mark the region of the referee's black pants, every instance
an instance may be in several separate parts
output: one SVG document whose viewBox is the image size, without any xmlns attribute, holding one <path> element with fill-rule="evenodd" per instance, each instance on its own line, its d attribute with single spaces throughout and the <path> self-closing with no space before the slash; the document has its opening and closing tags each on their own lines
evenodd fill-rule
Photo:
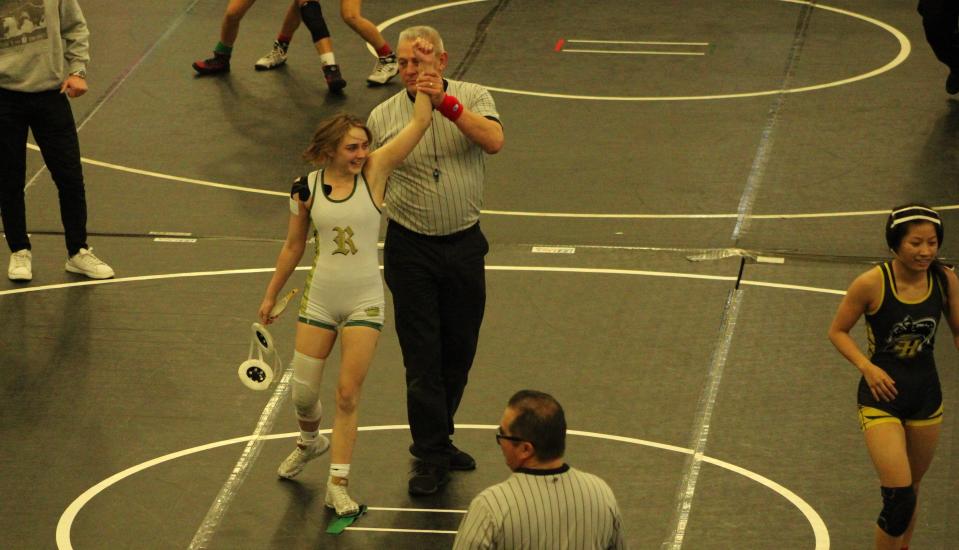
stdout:
<svg viewBox="0 0 959 550">
<path fill-rule="evenodd" d="M 0 215 L 9 248 L 13 252 L 31 248 L 26 226 L 25 200 L 26 152 L 28 128 L 32 130 L 34 137 L 58 190 L 61 219 L 63 225 L 68 256 L 76 254 L 80 248 L 87 248 L 86 237 L 87 210 L 77 131 L 69 101 L 65 95 L 56 90 L 35 93 L 19 92 L 0 89 Z"/>
<path fill-rule="evenodd" d="M 959 0 L 919 0 L 918 10 L 922 17 L 923 26 L 927 40 L 937 59 L 954 71 L 959 71 L 959 36 L 957 26 L 959 22 Z"/>
<path fill-rule="evenodd" d="M 390 220 L 387 230 L 384 255 L 385 279 L 393 297 L 395 325 L 402 351 L 406 372 L 408 417 L 416 456 L 427 462 L 447 467 L 453 451 L 450 436 L 454 433 L 454 416 L 462 398 L 476 350 L 485 307 L 485 256 L 490 248 L 478 224 L 452 235 L 435 237 L 418 234 Z"/>
</svg>

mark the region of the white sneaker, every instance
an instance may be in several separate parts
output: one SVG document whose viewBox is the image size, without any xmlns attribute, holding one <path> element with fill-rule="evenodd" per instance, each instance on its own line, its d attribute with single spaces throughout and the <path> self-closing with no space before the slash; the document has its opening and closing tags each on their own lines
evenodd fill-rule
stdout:
<svg viewBox="0 0 959 550">
<path fill-rule="evenodd" d="M 333 482 L 332 477 L 329 477 L 327 484 L 327 490 L 325 498 L 325 503 L 326 507 L 335 510 L 336 514 L 341 517 L 353 516 L 359 513 L 360 507 L 348 494 L 346 485 L 339 485 Z"/>
<path fill-rule="evenodd" d="M 372 73 L 367 79 L 368 85 L 376 86 L 386 84 L 392 78 L 398 74 L 398 65 L 395 53 L 384 57 L 379 57 Z"/>
<path fill-rule="evenodd" d="M 11 254 L 9 262 L 8 273 L 8 279 L 15 281 L 28 281 L 32 280 L 32 252 L 28 249 L 23 249 Z"/>
<path fill-rule="evenodd" d="M 280 465 L 277 472 L 280 478 L 291 479 L 300 473 L 308 462 L 322 455 L 329 449 L 330 443 L 328 439 L 322 435 L 318 435 L 316 443 L 310 446 L 302 448 L 298 444 L 294 450 Z"/>
<path fill-rule="evenodd" d="M 106 279 L 114 277 L 115 274 L 112 268 L 94 255 L 91 248 L 89 249 L 81 248 L 78 253 L 68 259 L 65 265 L 66 271 L 85 275 L 90 278 L 95 279 Z"/>
<path fill-rule="evenodd" d="M 278 41 L 274 41 L 272 50 L 267 54 L 260 58 L 255 64 L 255 69 L 259 71 L 272 69 L 283 65 L 287 60 L 287 51 L 281 47 Z"/>
</svg>

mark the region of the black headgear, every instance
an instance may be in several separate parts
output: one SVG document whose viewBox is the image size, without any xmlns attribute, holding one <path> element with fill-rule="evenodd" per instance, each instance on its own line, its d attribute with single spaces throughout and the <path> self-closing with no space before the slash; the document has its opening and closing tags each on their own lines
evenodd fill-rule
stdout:
<svg viewBox="0 0 959 550">
<path fill-rule="evenodd" d="M 897 208 L 892 211 L 887 219 L 885 236 L 887 244 L 892 251 L 896 249 L 904 236 L 909 222 L 933 222 L 940 247 L 943 240 L 944 233 L 940 216 L 936 211 L 926 206 L 913 204 Z"/>
</svg>

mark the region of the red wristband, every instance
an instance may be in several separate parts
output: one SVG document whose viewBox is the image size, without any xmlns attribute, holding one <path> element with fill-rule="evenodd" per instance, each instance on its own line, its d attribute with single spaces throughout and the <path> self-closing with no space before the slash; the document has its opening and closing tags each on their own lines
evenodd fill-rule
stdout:
<svg viewBox="0 0 959 550">
<path fill-rule="evenodd" d="M 445 117 L 451 121 L 455 122 L 462 114 L 463 110 L 463 106 L 457 98 L 451 95 L 446 94 L 442 102 L 437 106 L 437 110 Z"/>
</svg>

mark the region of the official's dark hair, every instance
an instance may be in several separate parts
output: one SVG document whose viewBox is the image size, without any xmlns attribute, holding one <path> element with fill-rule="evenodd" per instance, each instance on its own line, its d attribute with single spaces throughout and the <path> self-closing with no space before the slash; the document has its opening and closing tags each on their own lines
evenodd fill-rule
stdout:
<svg viewBox="0 0 959 550">
<path fill-rule="evenodd" d="M 897 252 L 903 240 L 911 227 L 921 223 L 932 223 L 937 237 L 938 244 L 941 250 L 944 234 L 943 225 L 939 213 L 925 204 L 917 203 L 910 203 L 894 207 L 887 219 L 885 227 L 885 235 L 886 243 L 893 252 Z M 948 279 L 945 272 L 947 268 L 938 258 L 933 260 L 931 268 L 936 278 L 939 282 L 945 295 L 948 296 Z"/>
<path fill-rule="evenodd" d="M 337 148 L 342 140 L 352 128 L 360 128 L 365 132 L 368 140 L 372 143 L 372 134 L 363 121 L 357 117 L 344 113 L 340 113 L 320 123 L 309 145 L 303 154 L 304 160 L 318 164 L 324 164 L 332 158 Z"/>
<path fill-rule="evenodd" d="M 563 456 L 565 449 L 566 423 L 564 411 L 559 403 L 551 395 L 533 390 L 521 390 L 513 395 L 509 401 L 508 406 L 518 412 L 509 427 L 510 434 L 529 442 L 533 445 L 537 459 L 544 461 L 557 459 Z"/>
</svg>

